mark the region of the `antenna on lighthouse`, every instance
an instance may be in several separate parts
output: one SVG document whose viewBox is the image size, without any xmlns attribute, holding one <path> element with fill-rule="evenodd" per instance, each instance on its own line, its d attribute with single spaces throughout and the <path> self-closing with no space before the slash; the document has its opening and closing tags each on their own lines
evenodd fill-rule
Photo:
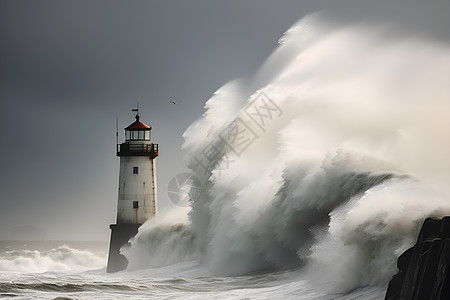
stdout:
<svg viewBox="0 0 450 300">
<path fill-rule="evenodd" d="M 116 117 L 116 148 L 119 143 L 118 142 L 118 117 Z"/>
</svg>

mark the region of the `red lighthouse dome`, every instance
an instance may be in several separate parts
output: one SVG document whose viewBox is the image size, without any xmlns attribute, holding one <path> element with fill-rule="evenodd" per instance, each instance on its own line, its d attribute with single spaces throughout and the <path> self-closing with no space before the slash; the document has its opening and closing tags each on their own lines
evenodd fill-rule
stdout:
<svg viewBox="0 0 450 300">
<path fill-rule="evenodd" d="M 135 115 L 136 121 L 131 124 L 127 127 L 126 126 L 125 130 L 151 130 L 151 127 L 141 122 L 140 121 L 140 117 L 137 113 L 136 117 Z"/>
</svg>

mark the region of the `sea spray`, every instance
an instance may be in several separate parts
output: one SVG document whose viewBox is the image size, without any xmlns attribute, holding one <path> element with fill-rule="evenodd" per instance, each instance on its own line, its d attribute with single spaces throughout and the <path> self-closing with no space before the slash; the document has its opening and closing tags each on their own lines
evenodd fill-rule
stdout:
<svg viewBox="0 0 450 300">
<path fill-rule="evenodd" d="M 330 215 L 330 223 L 326 231 L 316 233 L 317 242 L 311 249 L 310 261 L 307 270 L 308 277 L 326 289 L 334 291 L 349 291 L 361 286 L 378 284 L 387 281 L 396 271 L 396 258 L 415 242 L 423 220 L 427 217 L 437 217 L 447 214 L 449 207 L 448 200 L 440 195 L 430 191 L 429 187 L 423 183 L 411 178 L 392 178 L 356 197 L 334 210 Z"/>
<path fill-rule="evenodd" d="M 229 85 L 219 91 L 207 102 L 204 117 L 188 129 L 185 134 L 188 165 L 203 182 L 206 192 L 192 206 L 190 214 L 194 229 L 209 261 L 211 272 L 218 274 L 246 274 L 250 272 L 299 264 L 311 257 L 311 246 L 318 241 L 312 232 L 318 227 L 327 228 L 334 209 L 353 199 L 356 207 L 369 196 L 374 209 L 365 216 L 368 222 L 379 222 L 377 205 L 386 195 L 373 187 L 379 184 L 394 185 L 391 179 L 412 181 L 411 186 L 421 181 L 429 182 L 430 170 L 448 170 L 448 159 L 442 154 L 448 152 L 449 129 L 430 125 L 425 119 L 431 118 L 436 125 L 445 122 L 450 106 L 446 98 L 450 88 L 442 83 L 441 78 L 447 76 L 443 65 L 450 66 L 448 47 L 411 37 L 397 40 L 385 36 L 387 28 L 341 27 L 332 29 L 320 28 L 306 37 L 302 36 L 304 24 L 300 23 L 288 32 L 279 51 L 284 56 L 269 58 L 284 62 L 285 67 L 276 78 L 264 85 L 239 106 L 234 92 L 229 92 Z M 242 153 L 236 154 L 231 144 L 214 142 L 238 119 L 243 120 L 259 136 Z M 248 116 L 248 109 L 260 96 L 263 92 L 283 113 L 279 116 L 267 117 L 269 112 L 259 107 L 265 115 L 266 126 L 259 130 Z M 380 238 L 380 247 L 363 259 L 369 264 L 376 259 L 378 249 L 383 249 L 392 260 L 409 242 L 417 227 L 409 226 L 404 232 L 404 239 L 389 240 L 389 230 L 385 231 L 386 239 Z M 413 200 L 405 202 L 405 222 L 414 224 L 425 215 L 436 213 L 435 205 L 424 205 L 420 215 L 407 215 L 408 205 L 413 205 Z M 215 147 L 224 146 L 207 170 L 199 162 L 212 142 Z M 440 214 L 450 213 L 449 206 L 439 202 L 427 185 L 424 194 L 431 198 L 426 203 L 442 204 Z M 439 149 L 408 148 L 418 141 L 430 141 Z M 360 228 L 347 226 L 347 235 L 341 237 L 344 244 L 349 242 L 348 236 Z M 295 55 L 282 53 L 283 47 L 300 50 Z M 391 201 L 405 199 L 411 194 L 406 190 Z M 380 277 L 373 278 L 372 282 L 386 280 L 388 275 L 383 273 Z M 389 228 L 393 218 L 388 217 L 383 220 Z M 370 234 L 377 234 L 375 229 L 366 231 L 369 240 Z M 369 278 L 358 277 L 359 285 Z M 428 76 L 438 77 L 437 82 L 430 80 Z M 411 68 L 427 72 L 411 72 Z M 236 114 L 236 105 L 242 109 Z"/>
<path fill-rule="evenodd" d="M 191 202 L 189 230 L 189 245 L 201 253 L 202 260 L 212 275 L 239 275 L 304 266 L 311 278 L 330 289 L 347 290 L 363 285 L 385 283 L 394 272 L 396 256 L 412 244 L 420 222 L 425 216 L 442 216 L 450 213 L 450 199 L 444 184 L 449 178 L 450 129 L 448 125 L 450 86 L 446 80 L 450 66 L 450 45 L 412 35 L 399 37 L 387 26 L 369 27 L 357 24 L 343 26 L 328 24 L 318 17 L 309 17 L 286 32 L 279 47 L 252 80 L 231 82 L 217 91 L 206 103 L 203 117 L 190 126 L 184 134 L 187 165 L 201 182 L 202 190 L 200 198 Z M 176 254 L 187 240 L 180 237 L 181 245 L 171 244 Z M 168 229 L 167 234 L 176 237 L 185 231 Z M 169 246 L 158 252 L 174 257 Z M 157 231 L 153 226 L 147 230 L 150 235 Z M 169 259 L 167 263 L 175 263 L 178 259 Z M 151 257 L 153 250 L 144 252 Z"/>
<path fill-rule="evenodd" d="M 195 235 L 191 229 L 186 219 L 186 209 L 181 207 L 172 211 L 165 217 L 161 217 L 160 221 L 150 220 L 140 227 L 138 233 L 131 241 L 131 247 L 123 247 L 120 252 L 126 256 L 129 261 L 127 270 L 131 270 L 162 267 L 181 262 L 193 260 L 197 259 L 199 255 L 196 244 Z"/>
</svg>

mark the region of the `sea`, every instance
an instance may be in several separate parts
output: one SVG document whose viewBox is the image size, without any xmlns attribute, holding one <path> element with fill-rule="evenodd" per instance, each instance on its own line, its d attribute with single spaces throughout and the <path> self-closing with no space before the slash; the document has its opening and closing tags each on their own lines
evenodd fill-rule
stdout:
<svg viewBox="0 0 450 300">
<path fill-rule="evenodd" d="M 383 299 L 386 287 L 382 285 L 358 289 L 344 294 L 340 293 L 328 294 L 311 284 L 302 274 L 301 270 L 295 270 L 240 276 L 207 276 L 205 271 L 197 261 L 184 262 L 169 266 L 152 269 L 106 273 L 107 242 L 20 241 L 0 241 L 0 298 L 5 299 L 201 299 L 348 299 Z"/>
</svg>

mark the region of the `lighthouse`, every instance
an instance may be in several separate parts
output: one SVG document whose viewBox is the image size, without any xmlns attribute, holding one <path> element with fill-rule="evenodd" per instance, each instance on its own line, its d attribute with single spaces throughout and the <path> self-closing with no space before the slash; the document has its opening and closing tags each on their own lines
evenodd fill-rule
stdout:
<svg viewBox="0 0 450 300">
<path fill-rule="evenodd" d="M 125 128 L 125 142 L 117 145 L 117 155 L 120 159 L 119 179 L 117 213 L 117 219 L 116 224 L 110 224 L 111 236 L 107 268 L 107 272 L 114 272 L 126 269 L 128 262 L 126 258 L 120 254 L 120 248 L 124 245 L 128 244 L 129 239 L 136 235 L 139 227 L 147 220 L 156 216 L 157 210 L 157 199 L 156 170 L 155 159 L 158 155 L 158 145 L 151 142 L 151 127 L 139 121 L 141 117 L 138 109 L 132 109 L 135 113 L 135 121 Z"/>
</svg>

